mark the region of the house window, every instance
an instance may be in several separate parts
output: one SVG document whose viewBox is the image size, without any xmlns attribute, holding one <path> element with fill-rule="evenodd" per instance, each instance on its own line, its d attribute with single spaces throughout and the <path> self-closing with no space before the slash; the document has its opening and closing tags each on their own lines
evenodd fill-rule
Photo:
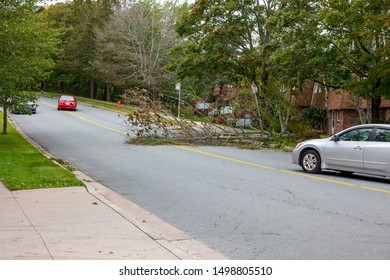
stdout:
<svg viewBox="0 0 390 280">
<path fill-rule="evenodd" d="M 340 122 L 340 110 L 336 110 L 336 118 L 337 122 Z"/>
</svg>

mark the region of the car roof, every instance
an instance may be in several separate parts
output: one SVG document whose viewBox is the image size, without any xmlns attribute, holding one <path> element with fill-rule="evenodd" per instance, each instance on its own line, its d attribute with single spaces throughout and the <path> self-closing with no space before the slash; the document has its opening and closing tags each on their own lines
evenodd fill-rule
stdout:
<svg viewBox="0 0 390 280">
<path fill-rule="evenodd" d="M 61 95 L 60 98 L 64 97 L 68 97 L 76 99 L 75 98 L 75 97 L 71 95 Z"/>
<path fill-rule="evenodd" d="M 361 124 L 363 125 L 359 125 L 351 127 L 351 128 L 366 127 L 381 127 L 390 128 L 390 124 Z"/>
<path fill-rule="evenodd" d="M 361 128 L 374 128 L 376 127 L 381 128 L 390 129 L 390 125 L 388 124 L 361 124 L 363 125 L 359 125 L 353 126 L 349 128 L 343 130 L 338 133 L 336 134 L 338 134 L 349 131 L 354 129 Z"/>
</svg>

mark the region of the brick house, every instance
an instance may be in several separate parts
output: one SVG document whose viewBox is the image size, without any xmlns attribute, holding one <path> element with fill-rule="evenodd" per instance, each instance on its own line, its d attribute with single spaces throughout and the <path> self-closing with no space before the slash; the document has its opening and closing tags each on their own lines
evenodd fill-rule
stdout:
<svg viewBox="0 0 390 280">
<path fill-rule="evenodd" d="M 328 108 L 330 112 L 331 116 L 332 126 L 335 133 L 355 125 L 359 123 L 360 120 L 356 105 L 352 97 L 349 93 L 345 91 L 338 93 L 333 90 L 329 92 L 328 101 Z M 388 123 L 390 120 L 390 100 L 382 98 L 380 109 L 380 118 Z M 363 99 L 362 108 L 365 112 L 367 109 L 367 102 Z"/>
<path fill-rule="evenodd" d="M 325 95 L 320 89 L 319 85 L 313 82 L 307 81 L 302 90 L 300 91 L 298 95 L 294 96 L 292 96 L 292 102 L 301 111 L 307 108 L 313 107 L 325 110 Z"/>
<path fill-rule="evenodd" d="M 330 134 L 336 133 L 342 130 L 358 124 L 359 122 L 359 115 L 354 101 L 351 95 L 345 91 L 340 92 L 340 91 L 331 90 L 328 95 L 328 108 L 330 115 L 331 131 L 324 130 Z M 313 82 L 307 82 L 307 83 L 301 93 L 297 96 L 293 98 L 293 103 L 301 110 L 311 107 L 319 108 L 324 110 L 326 109 L 325 102 L 325 94 L 321 91 L 321 87 L 317 84 Z M 382 98 L 380 114 L 382 120 L 383 119 L 390 123 L 390 100 Z M 363 99 L 362 106 L 363 111 L 367 109 L 367 102 Z M 326 124 L 324 128 L 329 127 Z"/>
<path fill-rule="evenodd" d="M 340 131 L 355 125 L 359 123 L 359 115 L 355 105 L 351 98 L 349 93 L 347 92 L 338 93 L 333 90 L 329 92 L 328 101 L 328 108 L 330 115 L 331 129 L 330 134 L 336 133 Z"/>
</svg>

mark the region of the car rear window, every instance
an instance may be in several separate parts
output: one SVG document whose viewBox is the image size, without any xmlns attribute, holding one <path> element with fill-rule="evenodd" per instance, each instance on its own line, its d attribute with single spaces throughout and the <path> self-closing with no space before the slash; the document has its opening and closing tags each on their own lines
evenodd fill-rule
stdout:
<svg viewBox="0 0 390 280">
<path fill-rule="evenodd" d="M 70 96 L 62 96 L 61 95 L 60 100 L 70 101 L 74 101 L 75 100 L 74 97 Z"/>
<path fill-rule="evenodd" d="M 382 129 L 377 129 L 375 136 L 373 140 L 375 142 L 390 142 L 390 130 Z"/>
</svg>

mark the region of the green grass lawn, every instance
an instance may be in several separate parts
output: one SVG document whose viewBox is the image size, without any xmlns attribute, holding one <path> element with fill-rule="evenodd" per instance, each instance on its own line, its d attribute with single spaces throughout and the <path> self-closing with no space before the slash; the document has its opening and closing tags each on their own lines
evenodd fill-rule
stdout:
<svg viewBox="0 0 390 280">
<path fill-rule="evenodd" d="M 21 136 L 9 122 L 8 125 L 8 134 L 4 135 L 0 133 L 0 181 L 4 184 L 11 190 L 17 190 L 43 188 L 53 188 L 73 186 L 80 186 L 84 185 L 80 180 L 76 179 L 75 175 L 70 171 L 59 166 L 46 157 Z M 3 120 L 3 114 L 0 110 L 0 119 Z M 0 127 L 0 131 L 2 131 L 2 121 Z"/>
</svg>

